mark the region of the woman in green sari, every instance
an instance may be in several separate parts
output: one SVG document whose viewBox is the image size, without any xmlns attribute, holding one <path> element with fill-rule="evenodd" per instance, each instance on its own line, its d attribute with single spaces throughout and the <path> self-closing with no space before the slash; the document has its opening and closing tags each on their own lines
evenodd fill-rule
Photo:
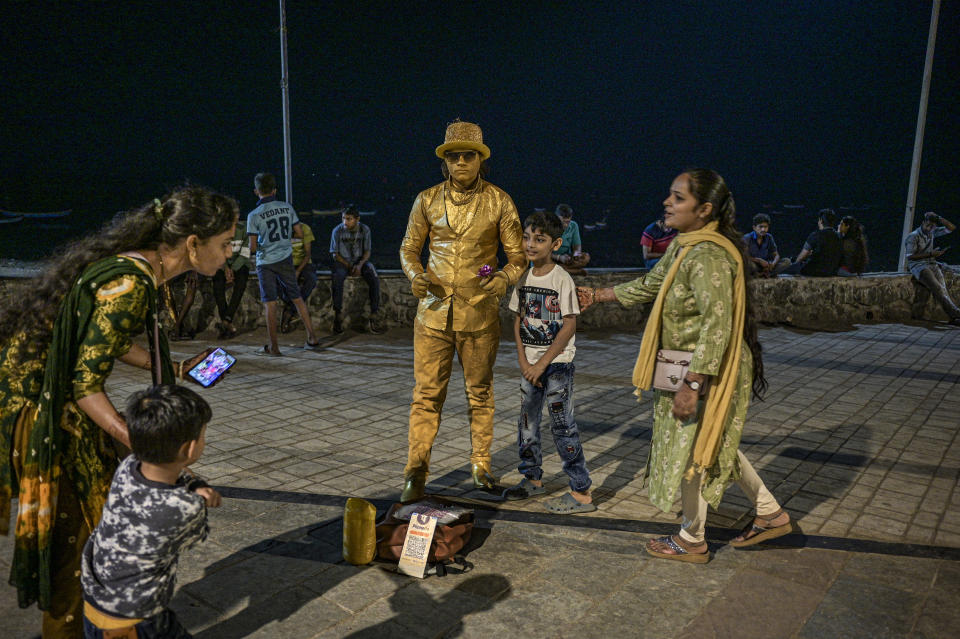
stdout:
<svg viewBox="0 0 960 639">
<path fill-rule="evenodd" d="M 633 281 L 605 289 L 578 288 L 581 312 L 595 302 L 617 301 L 626 306 L 653 301 L 632 381 L 638 390 L 650 388 L 658 349 L 690 352 L 690 365 L 678 392 L 654 391 L 654 425 L 648 466 L 650 500 L 663 511 L 669 512 L 679 488 L 684 521 L 678 534 L 650 540 L 645 549 L 654 557 L 706 564 L 710 557 L 704 534 L 708 504 L 717 509 L 726 486 L 735 481 L 756 506 L 757 518 L 730 544 L 736 547 L 748 546 L 789 533 L 793 526 L 789 516 L 778 504 L 738 448 L 751 393 L 761 396 L 766 389 L 761 352 L 747 288 L 742 234 L 736 230 L 734 200 L 722 177 L 712 171 L 697 168 L 676 177 L 664 205 L 666 225 L 679 233 L 652 271 Z"/>
<path fill-rule="evenodd" d="M 103 390 L 115 360 L 152 372 L 155 383 L 173 383 L 206 353 L 175 365 L 170 360 L 166 338 L 158 323 L 158 290 L 170 279 L 189 270 L 212 276 L 230 254 L 238 208 L 236 200 L 199 187 L 184 187 L 133 211 L 116 216 L 102 231 L 68 245 L 57 254 L 48 269 L 34 281 L 29 292 L 7 302 L 0 314 L 0 533 L 8 534 L 11 500 L 18 498 L 15 547 L 10 580 L 17 588 L 21 608 L 37 603 L 43 614 L 43 637 L 82 637 L 80 558 L 83 545 L 98 522 L 117 463 L 116 442 L 129 449 L 129 438 L 125 422 Z M 146 331 L 149 349 L 133 343 L 133 338 Z"/>
</svg>

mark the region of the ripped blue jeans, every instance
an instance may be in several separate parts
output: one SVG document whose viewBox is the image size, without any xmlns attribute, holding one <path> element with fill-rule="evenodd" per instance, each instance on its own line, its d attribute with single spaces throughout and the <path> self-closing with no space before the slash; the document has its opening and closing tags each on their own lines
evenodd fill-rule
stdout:
<svg viewBox="0 0 960 639">
<path fill-rule="evenodd" d="M 573 391 L 574 363 L 553 363 L 548 366 L 540 380 L 542 387 L 535 386 L 525 378 L 521 378 L 521 392 L 522 396 L 521 413 L 518 423 L 519 472 L 529 479 L 538 480 L 542 479 L 542 451 L 540 425 L 545 403 L 550 417 L 551 430 L 558 453 L 563 463 L 563 470 L 570 477 L 570 489 L 580 492 L 586 491 L 592 483 L 586 466 L 578 429 L 574 420 Z"/>
</svg>

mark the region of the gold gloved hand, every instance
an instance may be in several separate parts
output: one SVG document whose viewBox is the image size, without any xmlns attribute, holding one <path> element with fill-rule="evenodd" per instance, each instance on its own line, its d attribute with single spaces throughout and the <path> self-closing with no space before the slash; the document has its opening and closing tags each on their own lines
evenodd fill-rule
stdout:
<svg viewBox="0 0 960 639">
<path fill-rule="evenodd" d="M 430 284 L 429 279 L 425 273 L 419 273 L 410 282 L 412 294 L 419 299 L 423 299 L 427 296 L 429 284 Z"/>
<path fill-rule="evenodd" d="M 508 286 L 508 279 L 506 274 L 502 271 L 497 271 L 496 273 L 481 281 L 480 285 L 483 289 L 501 299 L 506 294 Z"/>
</svg>

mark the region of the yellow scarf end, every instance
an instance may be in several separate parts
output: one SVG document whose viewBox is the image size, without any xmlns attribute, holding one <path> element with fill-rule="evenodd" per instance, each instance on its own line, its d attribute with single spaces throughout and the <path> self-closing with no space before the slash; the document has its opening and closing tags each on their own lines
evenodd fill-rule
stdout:
<svg viewBox="0 0 960 639">
<path fill-rule="evenodd" d="M 683 478 L 687 481 L 691 481 L 704 472 L 704 468 L 700 465 L 696 463 L 692 463 L 689 467 L 684 474 Z"/>
</svg>

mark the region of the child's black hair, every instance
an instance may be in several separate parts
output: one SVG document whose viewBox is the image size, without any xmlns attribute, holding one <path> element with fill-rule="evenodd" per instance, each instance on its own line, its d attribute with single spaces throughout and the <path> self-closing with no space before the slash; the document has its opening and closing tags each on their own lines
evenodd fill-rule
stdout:
<svg viewBox="0 0 960 639">
<path fill-rule="evenodd" d="M 753 217 L 752 224 L 754 226 L 765 223 L 769 225 L 771 223 L 771 219 L 768 214 L 762 213 L 758 213 Z"/>
<path fill-rule="evenodd" d="M 278 188 L 275 177 L 269 173 L 258 173 L 254 179 L 254 185 L 256 190 L 260 196 L 267 196 Z"/>
<path fill-rule="evenodd" d="M 129 398 L 126 408 L 126 419 L 133 452 L 142 461 L 160 464 L 176 461 L 178 452 L 185 443 L 198 439 L 204 425 L 210 421 L 212 414 L 209 404 L 195 392 L 183 386 L 167 385 L 157 385 L 142 391 L 136 392 Z"/>
<path fill-rule="evenodd" d="M 550 237 L 552 241 L 560 238 L 563 232 L 563 225 L 559 217 L 554 213 L 546 211 L 536 211 L 524 220 L 523 229 L 531 228 L 534 230 L 539 230 L 541 233 Z"/>
</svg>

